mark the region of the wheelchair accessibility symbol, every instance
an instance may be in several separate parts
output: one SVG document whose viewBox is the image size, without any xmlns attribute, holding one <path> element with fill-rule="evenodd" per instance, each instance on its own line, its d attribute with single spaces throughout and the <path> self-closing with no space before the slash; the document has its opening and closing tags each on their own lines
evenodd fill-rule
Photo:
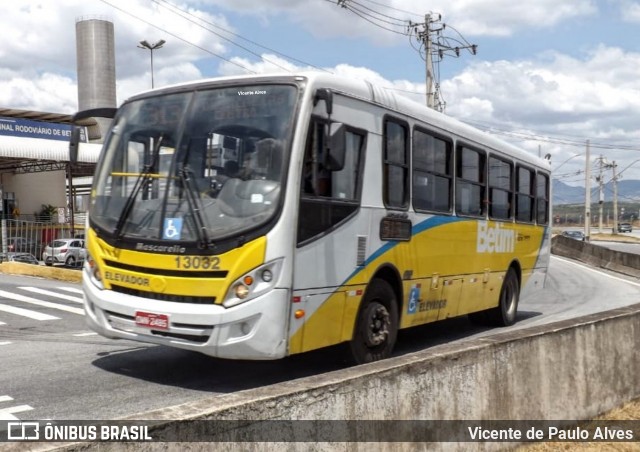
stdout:
<svg viewBox="0 0 640 452">
<path fill-rule="evenodd" d="M 163 239 L 170 240 L 180 240 L 183 223 L 183 218 L 167 218 L 164 220 L 163 233 Z"/>
</svg>

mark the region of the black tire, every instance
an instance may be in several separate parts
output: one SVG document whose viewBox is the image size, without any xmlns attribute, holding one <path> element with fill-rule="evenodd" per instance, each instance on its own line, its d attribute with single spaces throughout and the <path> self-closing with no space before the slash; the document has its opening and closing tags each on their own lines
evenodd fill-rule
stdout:
<svg viewBox="0 0 640 452">
<path fill-rule="evenodd" d="M 499 304 L 497 307 L 486 311 L 487 320 L 490 325 L 497 326 L 509 326 L 515 323 L 519 298 L 519 282 L 516 272 L 513 268 L 509 268 L 506 275 L 501 288 Z"/>
<path fill-rule="evenodd" d="M 76 265 L 76 260 L 74 256 L 68 256 L 65 261 L 65 266 L 70 267 L 75 267 Z"/>
<path fill-rule="evenodd" d="M 52 266 L 53 264 L 52 262 L 48 261 L 46 261 L 45 264 L 47 266 Z"/>
<path fill-rule="evenodd" d="M 352 340 L 349 344 L 350 360 L 357 365 L 385 359 L 391 356 L 397 338 L 398 326 L 398 307 L 395 293 L 387 281 L 376 279 L 370 283 L 360 307 Z"/>
</svg>

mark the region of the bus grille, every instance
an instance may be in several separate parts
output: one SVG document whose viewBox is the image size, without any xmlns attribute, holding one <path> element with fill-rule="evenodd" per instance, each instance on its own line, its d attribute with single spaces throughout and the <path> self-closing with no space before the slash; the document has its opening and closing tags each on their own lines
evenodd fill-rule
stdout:
<svg viewBox="0 0 640 452">
<path fill-rule="evenodd" d="M 181 303 L 202 304 L 215 304 L 216 297 L 193 296 L 175 295 L 138 290 L 116 285 L 112 285 L 112 290 L 116 292 L 139 297 L 156 300 Z"/>
<path fill-rule="evenodd" d="M 229 271 L 221 270 L 189 271 L 183 270 L 171 270 L 145 267 L 121 263 L 121 262 L 105 259 L 105 263 L 107 266 L 119 269 L 141 273 L 147 273 L 151 271 L 154 275 L 172 277 L 191 278 L 214 279 L 222 279 L 226 277 Z"/>
</svg>

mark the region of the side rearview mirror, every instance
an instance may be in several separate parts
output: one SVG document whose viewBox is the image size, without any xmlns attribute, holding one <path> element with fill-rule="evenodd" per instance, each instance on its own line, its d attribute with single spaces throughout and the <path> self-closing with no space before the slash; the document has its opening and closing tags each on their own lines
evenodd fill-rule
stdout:
<svg viewBox="0 0 640 452">
<path fill-rule="evenodd" d="M 324 100 L 326 112 L 328 116 L 331 116 L 333 107 L 333 94 L 331 90 L 326 88 L 320 88 L 315 92 L 314 103 L 314 107 L 318 102 L 320 100 Z"/>
<path fill-rule="evenodd" d="M 86 128 L 96 124 L 95 117 L 113 119 L 117 112 L 117 108 L 109 107 L 105 107 L 103 108 L 95 108 L 77 112 L 71 119 L 72 128 L 69 145 L 69 160 L 72 164 L 77 162 L 80 143 L 86 141 Z"/>
</svg>

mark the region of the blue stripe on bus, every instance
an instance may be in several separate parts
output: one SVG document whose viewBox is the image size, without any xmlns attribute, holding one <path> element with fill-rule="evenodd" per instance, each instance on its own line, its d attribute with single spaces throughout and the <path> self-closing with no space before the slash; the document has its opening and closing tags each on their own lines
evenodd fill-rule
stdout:
<svg viewBox="0 0 640 452">
<path fill-rule="evenodd" d="M 461 221 L 467 221 L 469 220 L 453 216 L 433 216 L 417 224 L 412 226 L 411 238 L 412 237 L 429 229 L 451 223 Z M 372 253 L 370 257 L 365 260 L 365 262 L 350 274 L 342 284 L 343 285 L 354 277 L 376 259 L 385 253 L 389 251 L 394 247 L 403 242 L 401 241 L 389 241 L 373 253 Z"/>
</svg>

